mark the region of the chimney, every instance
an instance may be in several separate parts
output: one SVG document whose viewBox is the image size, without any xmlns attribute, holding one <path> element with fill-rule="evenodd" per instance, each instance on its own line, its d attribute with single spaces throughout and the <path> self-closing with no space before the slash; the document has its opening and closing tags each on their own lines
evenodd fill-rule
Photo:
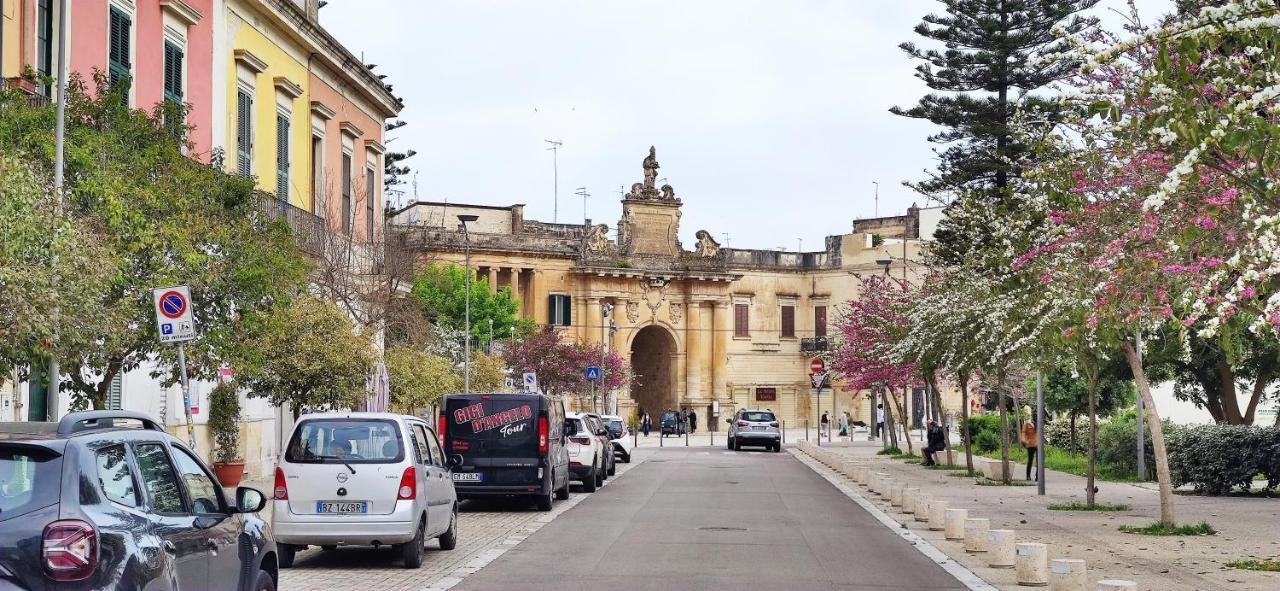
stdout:
<svg viewBox="0 0 1280 591">
<path fill-rule="evenodd" d="M 304 0 L 305 6 L 305 12 L 307 19 L 313 23 L 318 24 L 320 5 L 320 0 Z"/>
</svg>

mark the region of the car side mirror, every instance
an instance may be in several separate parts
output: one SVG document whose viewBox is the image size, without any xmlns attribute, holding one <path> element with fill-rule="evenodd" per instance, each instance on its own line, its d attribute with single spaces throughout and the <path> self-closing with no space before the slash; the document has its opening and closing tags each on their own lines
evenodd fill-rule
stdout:
<svg viewBox="0 0 1280 591">
<path fill-rule="evenodd" d="M 726 418 L 725 421 L 728 424 L 732 425 L 733 423 L 733 422 L 732 418 Z"/>
<path fill-rule="evenodd" d="M 236 489 L 236 503 L 237 511 L 241 513 L 255 513 L 261 511 L 265 505 L 265 495 L 261 492 L 254 488 L 241 486 Z"/>
<path fill-rule="evenodd" d="M 463 462 L 463 457 L 459 454 L 451 454 L 447 459 L 447 463 L 450 468 L 455 468 L 461 466 Z"/>
</svg>

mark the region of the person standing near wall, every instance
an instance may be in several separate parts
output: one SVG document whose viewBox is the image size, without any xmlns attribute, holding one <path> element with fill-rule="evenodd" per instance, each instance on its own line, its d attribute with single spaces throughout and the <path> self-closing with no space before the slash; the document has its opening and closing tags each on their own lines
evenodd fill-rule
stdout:
<svg viewBox="0 0 1280 591">
<path fill-rule="evenodd" d="M 1026 480 L 1032 480 L 1032 468 L 1036 459 L 1038 443 L 1038 432 L 1037 428 L 1033 422 L 1029 420 L 1023 424 L 1019 437 L 1020 443 L 1028 451 L 1028 456 L 1026 470 Z"/>
</svg>

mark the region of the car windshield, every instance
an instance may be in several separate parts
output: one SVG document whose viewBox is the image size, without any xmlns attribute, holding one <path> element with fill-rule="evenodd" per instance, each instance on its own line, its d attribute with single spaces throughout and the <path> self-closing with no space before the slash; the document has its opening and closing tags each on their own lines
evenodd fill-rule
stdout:
<svg viewBox="0 0 1280 591">
<path fill-rule="evenodd" d="M 385 419 L 304 419 L 295 431 L 287 449 L 286 461 L 293 463 L 371 464 L 384 463 L 398 463 L 404 459 L 404 451 L 399 430 L 394 421 Z"/>
<path fill-rule="evenodd" d="M 616 438 L 621 436 L 623 425 L 622 421 L 618 419 L 612 419 L 607 422 L 606 427 L 611 437 Z"/>
<path fill-rule="evenodd" d="M 0 521 L 11 519 L 58 502 L 61 488 L 61 456 L 53 451 L 37 446 L 13 446 L 0 444 Z"/>
<path fill-rule="evenodd" d="M 751 422 L 771 422 L 776 420 L 774 414 L 770 412 L 744 412 L 741 416 L 740 420 Z"/>
</svg>

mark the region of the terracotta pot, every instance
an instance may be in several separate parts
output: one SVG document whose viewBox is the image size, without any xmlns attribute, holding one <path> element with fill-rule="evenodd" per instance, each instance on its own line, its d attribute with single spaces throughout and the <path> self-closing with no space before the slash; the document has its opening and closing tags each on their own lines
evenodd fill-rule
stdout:
<svg viewBox="0 0 1280 591">
<path fill-rule="evenodd" d="M 216 477 L 222 486 L 228 488 L 234 488 L 238 486 L 242 480 L 244 471 L 244 462 L 237 462 L 235 463 L 214 463 L 214 469 Z"/>
</svg>

